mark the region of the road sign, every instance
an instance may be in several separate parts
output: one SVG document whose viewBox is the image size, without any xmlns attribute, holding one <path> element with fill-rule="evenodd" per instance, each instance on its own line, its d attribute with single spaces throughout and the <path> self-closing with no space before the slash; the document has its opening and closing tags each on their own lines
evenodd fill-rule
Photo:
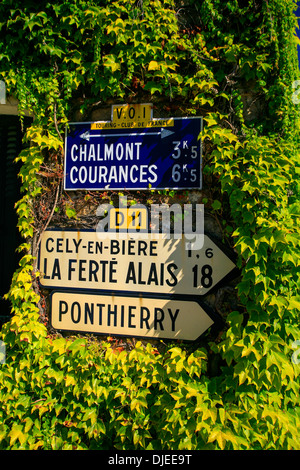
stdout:
<svg viewBox="0 0 300 470">
<path fill-rule="evenodd" d="M 65 142 L 65 154 L 64 185 L 66 190 L 137 189 L 201 189 L 202 185 L 201 162 L 201 142 L 199 137 L 202 127 L 202 118 L 198 117 L 188 117 L 190 118 L 146 119 L 136 122 L 126 120 L 115 122 L 70 123 Z"/>
<path fill-rule="evenodd" d="M 185 237 L 177 239 L 167 238 L 165 234 L 159 233 L 155 234 L 147 233 L 140 234 L 138 238 L 129 233 L 120 233 L 88 231 L 56 230 L 49 229 L 44 232 L 42 236 L 39 253 L 39 269 L 42 274 L 40 281 L 42 286 L 48 288 L 66 288 L 82 290 L 86 289 L 131 292 L 142 292 L 154 294 L 171 294 L 200 296 L 206 294 L 235 269 L 235 263 L 205 234 L 202 248 L 198 250 L 187 250 Z"/>
<path fill-rule="evenodd" d="M 116 335 L 155 338 L 164 338 L 186 340 L 195 340 L 211 326 L 214 322 L 210 315 L 204 310 L 198 302 L 194 301 L 122 296 L 97 294 L 98 293 L 54 292 L 51 297 L 51 322 L 53 327 L 58 330 L 77 331 L 95 334 L 109 334 Z"/>
</svg>

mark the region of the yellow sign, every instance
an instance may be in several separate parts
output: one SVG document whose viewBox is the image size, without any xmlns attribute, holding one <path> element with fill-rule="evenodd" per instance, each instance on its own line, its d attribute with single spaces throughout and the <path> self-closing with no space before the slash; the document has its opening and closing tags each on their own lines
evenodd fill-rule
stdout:
<svg viewBox="0 0 300 470">
<path fill-rule="evenodd" d="M 52 325 L 56 330 L 78 331 L 96 334 L 103 334 L 140 336 L 144 337 L 195 340 L 214 323 L 210 317 L 196 301 L 190 301 L 120 296 L 70 292 L 53 292 L 51 302 L 51 319 Z"/>
<path fill-rule="evenodd" d="M 144 231 L 148 230 L 148 212 L 146 208 L 112 208 L 109 212 L 109 225 L 108 230 L 119 230 L 134 231 L 134 232 L 143 230 Z"/>
<path fill-rule="evenodd" d="M 167 118 L 153 119 L 153 105 L 148 103 L 144 104 L 130 104 L 112 105 L 111 121 L 99 121 L 91 123 L 91 130 L 114 129 L 123 129 L 157 127 L 170 127 L 174 126 L 174 118 Z"/>
<path fill-rule="evenodd" d="M 153 116 L 153 104 L 132 104 L 112 105 L 112 113 L 111 120 L 116 123 L 121 123 L 128 122 L 136 124 L 143 121 L 146 122 L 152 120 Z M 143 125 L 139 127 L 144 127 Z"/>
<path fill-rule="evenodd" d="M 39 253 L 39 269 L 42 274 L 40 281 L 43 287 L 82 289 L 134 292 L 142 292 L 159 294 L 204 295 L 234 269 L 235 265 L 225 253 L 205 234 L 202 249 L 187 250 L 185 237 L 175 239 L 162 233 L 154 233 L 130 234 L 122 233 L 89 231 L 55 230 L 45 230 L 42 236 Z"/>
<path fill-rule="evenodd" d="M 153 128 L 174 127 L 174 118 L 166 118 L 164 119 L 155 119 L 147 121 L 120 121 L 116 122 L 110 121 L 98 121 L 91 123 L 91 130 L 116 129 L 121 129 L 144 128 Z"/>
</svg>

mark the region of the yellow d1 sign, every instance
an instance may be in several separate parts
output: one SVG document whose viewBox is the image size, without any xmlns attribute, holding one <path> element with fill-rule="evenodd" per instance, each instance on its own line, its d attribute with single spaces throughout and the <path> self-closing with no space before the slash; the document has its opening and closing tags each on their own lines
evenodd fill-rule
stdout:
<svg viewBox="0 0 300 470">
<path fill-rule="evenodd" d="M 58 330 L 76 331 L 97 334 L 105 334 L 157 338 L 188 340 L 194 341 L 209 328 L 214 322 L 198 302 L 190 300 L 177 300 L 136 297 L 70 292 L 53 292 L 51 302 L 51 322 L 53 327 Z"/>
<path fill-rule="evenodd" d="M 144 231 L 148 230 L 148 213 L 146 208 L 112 208 L 109 212 L 109 225 L 108 230 L 125 230 L 129 232 L 131 231 Z"/>
</svg>

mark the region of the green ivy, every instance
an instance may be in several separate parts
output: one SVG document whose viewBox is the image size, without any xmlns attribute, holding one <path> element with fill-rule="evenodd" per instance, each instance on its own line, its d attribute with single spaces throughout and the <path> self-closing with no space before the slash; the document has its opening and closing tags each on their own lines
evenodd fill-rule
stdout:
<svg viewBox="0 0 300 470">
<path fill-rule="evenodd" d="M 295 34 L 295 4 L 292 0 L 204 1 L 101 1 L 69 0 L 62 2 L 27 2 L 3 0 L 0 5 L 0 76 L 6 83 L 8 93 L 19 100 L 20 119 L 29 110 L 35 117 L 25 134 L 26 147 L 17 158 L 21 163 L 22 198 L 16 205 L 19 229 L 25 241 L 19 248 L 23 255 L 7 295 L 14 315 L 1 331 L 7 354 L 6 363 L 0 366 L 0 449 L 196 449 L 299 449 L 299 364 L 292 360 L 293 344 L 300 338 L 299 323 L 299 109 L 292 101 L 292 82 L 299 78 Z M 203 145 L 204 177 L 208 191 L 204 199 L 214 215 L 223 221 L 227 241 L 236 249 L 241 276 L 237 288 L 239 309 L 225 312 L 226 329 L 209 343 L 209 335 L 197 345 L 167 344 L 163 348 L 137 343 L 129 352 L 108 341 L 99 342 L 92 338 L 59 338 L 49 332 L 43 318 L 44 306 L 37 288 L 36 256 L 40 236 L 58 207 L 57 202 L 61 190 L 64 128 L 76 111 L 84 121 L 99 106 L 126 102 L 152 102 L 161 116 L 204 115 Z M 79 219 L 71 200 L 64 198 L 62 207 L 68 219 Z M 251 91 L 252 103 L 246 100 Z M 256 113 L 251 106 L 260 105 Z"/>
</svg>

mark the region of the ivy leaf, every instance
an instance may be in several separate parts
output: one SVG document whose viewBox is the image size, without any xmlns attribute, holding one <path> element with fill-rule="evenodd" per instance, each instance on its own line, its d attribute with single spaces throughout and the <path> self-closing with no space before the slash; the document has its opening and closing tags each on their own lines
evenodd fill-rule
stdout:
<svg viewBox="0 0 300 470">
<path fill-rule="evenodd" d="M 121 68 L 121 65 L 117 60 L 116 56 L 112 54 L 108 54 L 110 55 L 106 55 L 103 59 L 103 63 L 105 67 L 110 68 L 111 72 L 115 72 Z"/>
<path fill-rule="evenodd" d="M 156 91 L 157 92 L 161 93 L 163 89 L 162 85 L 156 82 L 150 81 L 151 82 L 147 82 L 144 88 L 144 90 L 149 90 L 153 95 Z"/>
<path fill-rule="evenodd" d="M 220 210 L 222 207 L 222 205 L 220 201 L 216 200 L 212 203 L 212 208 L 216 210 Z"/>
<path fill-rule="evenodd" d="M 90 420 L 92 425 L 96 423 L 98 414 L 97 411 L 97 409 L 93 408 L 91 409 L 86 411 L 82 419 L 82 421 L 86 421 Z"/>
<path fill-rule="evenodd" d="M 26 434 L 23 433 L 23 428 L 22 426 L 17 424 L 13 424 L 13 426 L 9 434 L 10 440 L 10 445 L 12 445 L 16 442 L 17 438 L 21 444 L 25 443 L 27 438 Z"/>
<path fill-rule="evenodd" d="M 222 451 L 225 447 L 226 443 L 226 434 L 219 429 L 217 429 L 213 431 L 212 432 L 209 437 L 208 441 L 209 442 L 207 443 L 214 442 L 216 439 Z"/>
<path fill-rule="evenodd" d="M 70 205 L 66 204 L 66 206 L 65 210 L 66 214 L 69 219 L 74 218 L 72 219 L 77 219 L 77 217 L 76 210 L 72 207 Z"/>
<path fill-rule="evenodd" d="M 207 125 L 208 127 L 218 125 L 218 121 L 215 119 L 214 114 L 211 114 L 203 118 L 207 123 Z"/>
<path fill-rule="evenodd" d="M 294 309 L 296 309 L 299 313 L 300 309 L 300 302 L 298 298 L 297 301 L 295 297 L 289 300 L 289 308 Z"/>
<path fill-rule="evenodd" d="M 153 60 L 152 62 L 151 60 L 148 66 L 148 71 L 155 70 L 161 69 L 160 68 L 160 66 L 158 62 Z"/>
</svg>

